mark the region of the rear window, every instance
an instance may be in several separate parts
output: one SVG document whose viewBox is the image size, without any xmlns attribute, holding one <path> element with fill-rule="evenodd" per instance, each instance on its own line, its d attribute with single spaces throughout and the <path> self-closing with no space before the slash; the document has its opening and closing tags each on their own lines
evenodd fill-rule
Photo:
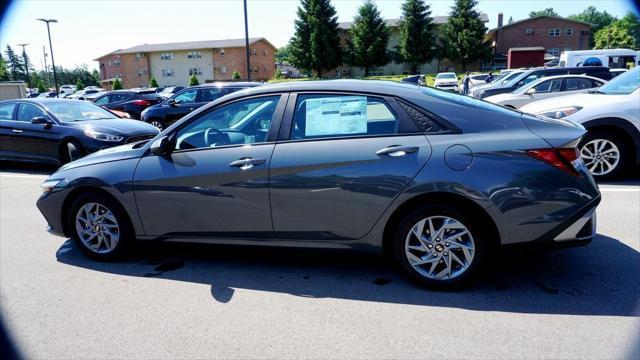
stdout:
<svg viewBox="0 0 640 360">
<path fill-rule="evenodd" d="M 0 120 L 12 120 L 13 113 L 16 106 L 16 103 L 7 103 L 5 104 L 0 104 Z"/>
</svg>

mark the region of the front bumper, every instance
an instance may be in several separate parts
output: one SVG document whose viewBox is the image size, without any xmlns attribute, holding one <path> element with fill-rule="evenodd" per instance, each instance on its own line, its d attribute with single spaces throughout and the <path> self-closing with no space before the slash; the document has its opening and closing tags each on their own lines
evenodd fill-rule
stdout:
<svg viewBox="0 0 640 360">
<path fill-rule="evenodd" d="M 457 92 L 458 90 L 458 85 L 435 85 L 435 88 L 447 91 L 453 91 Z"/>
<path fill-rule="evenodd" d="M 67 237 L 64 232 L 64 226 L 62 216 L 62 209 L 66 195 L 68 192 L 67 188 L 43 193 L 35 204 L 47 222 L 47 231 L 51 234 L 63 237 Z"/>
</svg>

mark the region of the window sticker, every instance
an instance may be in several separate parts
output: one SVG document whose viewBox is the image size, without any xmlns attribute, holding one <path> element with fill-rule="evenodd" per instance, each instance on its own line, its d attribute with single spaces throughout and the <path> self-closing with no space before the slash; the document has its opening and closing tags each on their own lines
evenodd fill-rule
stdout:
<svg viewBox="0 0 640 360">
<path fill-rule="evenodd" d="M 347 96 L 343 97 L 334 97 L 306 99 L 306 119 L 305 136 L 318 136 L 340 134 L 358 134 L 367 133 L 367 96 Z"/>
</svg>

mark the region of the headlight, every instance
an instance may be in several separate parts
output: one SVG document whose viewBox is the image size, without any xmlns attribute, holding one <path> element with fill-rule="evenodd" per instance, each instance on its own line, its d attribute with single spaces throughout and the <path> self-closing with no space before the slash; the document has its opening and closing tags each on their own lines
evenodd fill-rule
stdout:
<svg viewBox="0 0 640 360">
<path fill-rule="evenodd" d="M 123 138 L 122 136 L 121 136 L 110 134 L 99 132 L 94 130 L 90 128 L 86 128 L 84 132 L 85 135 L 97 140 L 101 141 L 112 142 L 118 142 L 124 139 Z"/>
<path fill-rule="evenodd" d="M 482 93 L 483 95 L 483 90 L 476 90 L 472 92 L 472 96 L 477 98 L 481 97 Z"/>
<path fill-rule="evenodd" d="M 68 181 L 65 179 L 46 179 L 41 185 L 41 187 L 42 191 L 46 193 L 54 190 L 62 188 L 68 184 Z"/>
<path fill-rule="evenodd" d="M 571 107 L 567 107 L 556 109 L 550 110 L 538 113 L 535 114 L 537 115 L 541 115 L 547 117 L 556 119 L 560 119 L 571 115 L 582 109 L 582 107 L 578 106 L 569 106 Z"/>
</svg>

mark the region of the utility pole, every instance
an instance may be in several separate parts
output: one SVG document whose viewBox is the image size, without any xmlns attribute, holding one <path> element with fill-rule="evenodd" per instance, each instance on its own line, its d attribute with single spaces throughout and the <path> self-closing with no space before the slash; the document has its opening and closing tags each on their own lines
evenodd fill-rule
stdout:
<svg viewBox="0 0 640 360">
<path fill-rule="evenodd" d="M 51 84 L 51 81 L 50 76 L 48 70 L 47 62 L 47 58 L 48 54 L 46 52 L 44 44 L 43 46 L 43 50 L 44 66 L 44 70 L 47 81 L 47 87 L 49 88 Z"/>
<path fill-rule="evenodd" d="M 22 47 L 23 53 L 22 53 L 25 66 L 26 77 L 27 87 L 29 90 L 29 95 L 31 95 L 31 90 L 29 74 L 28 69 L 28 65 L 26 52 L 25 48 L 30 44 L 27 43 L 23 43 L 25 44 L 17 44 L 17 45 Z"/>
<path fill-rule="evenodd" d="M 53 52 L 51 39 L 50 32 L 50 28 L 49 24 L 52 23 L 57 23 L 57 19 L 36 19 L 39 21 L 45 22 L 47 26 L 48 38 L 50 47 L 50 51 L 52 59 L 52 63 L 54 79 L 54 84 L 56 95 L 56 97 L 59 97 L 57 79 L 57 75 L 55 65 Z"/>
<path fill-rule="evenodd" d="M 250 55 L 249 40 L 248 29 L 247 4 L 247 0 L 244 0 L 244 10 L 245 32 L 245 39 L 246 55 L 247 73 L 247 77 L 248 81 L 251 81 L 251 74 Z"/>
</svg>

